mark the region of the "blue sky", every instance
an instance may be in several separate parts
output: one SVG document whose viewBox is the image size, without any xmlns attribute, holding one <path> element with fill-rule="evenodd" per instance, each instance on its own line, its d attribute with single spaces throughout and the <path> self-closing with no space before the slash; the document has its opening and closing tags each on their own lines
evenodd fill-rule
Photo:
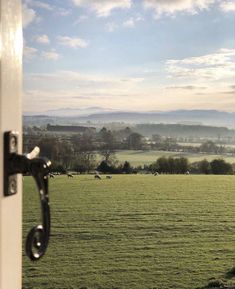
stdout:
<svg viewBox="0 0 235 289">
<path fill-rule="evenodd" d="M 75 0 L 57 0 L 51 1 L 23 0 L 24 49 L 24 112 L 41 113 L 51 110 L 66 108 L 84 108 L 96 106 L 118 110 L 144 111 L 153 110 L 198 109 L 215 109 L 235 112 L 235 1 L 217 0 Z"/>
</svg>

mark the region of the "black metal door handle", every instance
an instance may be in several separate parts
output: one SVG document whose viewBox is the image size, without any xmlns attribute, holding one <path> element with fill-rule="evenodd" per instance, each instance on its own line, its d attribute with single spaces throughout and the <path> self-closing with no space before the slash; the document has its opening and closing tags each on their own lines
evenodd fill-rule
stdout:
<svg viewBox="0 0 235 289">
<path fill-rule="evenodd" d="M 26 254 L 31 260 L 35 261 L 41 258 L 45 253 L 49 242 L 50 234 L 50 208 L 49 203 L 48 180 L 48 176 L 51 163 L 47 159 L 35 158 L 30 161 L 30 172 L 34 178 L 38 188 L 41 206 L 42 220 L 42 224 L 36 226 L 32 228 L 28 234 L 26 241 Z"/>
<path fill-rule="evenodd" d="M 45 158 L 36 158 L 40 150 L 37 146 L 31 153 L 24 155 L 19 155 L 17 148 L 18 134 L 14 132 L 6 132 L 4 135 L 4 193 L 6 197 L 15 194 L 17 191 L 17 186 L 13 175 L 20 174 L 28 174 L 32 175 L 36 183 L 39 193 L 42 217 L 42 224 L 33 227 L 28 233 L 26 241 L 26 255 L 33 261 L 39 260 L 45 253 L 48 246 L 50 235 L 50 211 L 49 200 L 48 181 L 48 177 L 50 170 L 51 162 Z"/>
</svg>

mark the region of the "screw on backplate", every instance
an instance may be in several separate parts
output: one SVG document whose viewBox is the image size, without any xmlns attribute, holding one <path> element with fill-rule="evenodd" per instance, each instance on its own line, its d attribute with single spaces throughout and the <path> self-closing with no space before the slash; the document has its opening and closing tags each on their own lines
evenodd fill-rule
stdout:
<svg viewBox="0 0 235 289">
<path fill-rule="evenodd" d="M 11 178 L 9 181 L 9 193 L 11 194 L 15 194 L 17 191 L 17 182 L 15 178 Z"/>
<path fill-rule="evenodd" d="M 13 135 L 10 137 L 10 151 L 12 152 L 16 152 L 17 148 L 17 137 Z"/>
</svg>

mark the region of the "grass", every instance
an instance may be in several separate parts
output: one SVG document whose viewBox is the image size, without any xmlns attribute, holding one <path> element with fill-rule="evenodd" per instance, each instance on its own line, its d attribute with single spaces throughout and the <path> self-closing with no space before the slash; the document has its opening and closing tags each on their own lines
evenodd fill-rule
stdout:
<svg viewBox="0 0 235 289">
<path fill-rule="evenodd" d="M 233 163 L 235 163 L 235 156 L 225 155 L 202 154 L 182 153 L 171 152 L 157 151 L 152 150 L 150 151 L 138 151 L 128 150 L 125 150 L 121 151 L 117 151 L 116 156 L 119 162 L 123 163 L 125 161 L 129 161 L 133 166 L 144 165 L 144 164 L 148 165 L 152 163 L 157 160 L 157 158 L 164 156 L 169 157 L 169 156 L 174 157 L 186 157 L 188 158 L 190 162 L 194 162 L 202 160 L 206 158 L 209 161 L 214 160 L 212 159 L 222 158 L 228 162 Z"/>
<path fill-rule="evenodd" d="M 115 175 L 112 180 L 103 179 L 99 181 L 88 175 L 68 179 L 63 175 L 50 180 L 50 195 L 52 215 L 52 234 L 50 244 L 46 255 L 38 262 L 32 263 L 23 255 L 23 289 L 76 289 L 80 288 L 95 289 L 192 289 L 222 280 L 222 282 L 235 284 L 234 274 L 229 274 L 235 264 L 235 176 L 187 176 L 181 175 L 175 176 L 161 175 L 157 177 L 150 175 Z M 24 240 L 29 229 L 36 224 L 40 214 L 38 196 L 35 190 L 33 180 L 29 177 L 24 177 L 24 218 L 23 232 Z"/>
</svg>

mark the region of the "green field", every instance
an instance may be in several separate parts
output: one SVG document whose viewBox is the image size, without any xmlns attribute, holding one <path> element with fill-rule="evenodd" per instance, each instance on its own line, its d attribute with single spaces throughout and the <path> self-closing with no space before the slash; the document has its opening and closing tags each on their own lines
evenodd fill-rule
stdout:
<svg viewBox="0 0 235 289">
<path fill-rule="evenodd" d="M 172 152 L 156 151 L 153 150 L 149 151 L 142 151 L 126 150 L 122 150 L 124 151 L 119 151 L 115 154 L 119 162 L 123 163 L 124 161 L 128 161 L 130 162 L 132 166 L 144 165 L 144 164 L 148 165 L 154 162 L 160 157 L 164 156 L 169 157 L 169 156 L 174 157 L 184 157 L 188 158 L 190 162 L 194 162 L 202 160 L 206 158 L 209 162 L 210 161 L 214 159 L 222 158 L 228 162 L 233 163 L 235 163 L 235 156 L 222 155 L 204 154 L 181 153 Z"/>
<path fill-rule="evenodd" d="M 30 289 L 115 289 L 191 289 L 204 286 L 213 278 L 222 280 L 235 284 L 235 278 L 225 275 L 235 264 L 235 176 L 226 176 L 162 175 L 155 177 L 151 175 L 114 175 L 112 179 L 95 180 L 91 174 L 68 179 L 64 176 L 60 176 L 50 181 L 50 194 L 52 213 L 52 234 L 48 252 L 40 262 L 32 263 L 23 255 L 23 289 Z M 26 233 L 37 221 L 40 212 L 38 198 L 33 182 L 30 177 L 24 177 L 24 194 L 23 235 L 25 241 Z"/>
</svg>

